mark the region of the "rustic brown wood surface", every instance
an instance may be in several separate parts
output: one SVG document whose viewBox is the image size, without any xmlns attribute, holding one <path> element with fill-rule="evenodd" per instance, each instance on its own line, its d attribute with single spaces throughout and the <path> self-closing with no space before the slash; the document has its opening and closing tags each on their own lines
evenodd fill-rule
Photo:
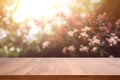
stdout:
<svg viewBox="0 0 120 80">
<path fill-rule="evenodd" d="M 120 75 L 120 58 L 0 58 L 0 75 Z"/>
</svg>

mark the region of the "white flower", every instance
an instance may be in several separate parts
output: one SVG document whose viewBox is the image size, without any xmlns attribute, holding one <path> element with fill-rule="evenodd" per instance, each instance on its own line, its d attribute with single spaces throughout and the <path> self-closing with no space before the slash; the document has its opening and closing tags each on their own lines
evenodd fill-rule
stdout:
<svg viewBox="0 0 120 80">
<path fill-rule="evenodd" d="M 64 47 L 62 51 L 62 52 L 66 54 L 67 48 L 68 47 Z"/>
<path fill-rule="evenodd" d="M 108 42 L 111 44 L 116 45 L 117 44 L 117 40 L 114 39 L 116 38 L 110 37 L 112 38 L 108 39 Z"/>
<path fill-rule="evenodd" d="M 7 32 L 5 30 L 1 29 L 0 30 L 0 39 L 2 39 L 6 37 L 7 37 Z"/>
<path fill-rule="evenodd" d="M 82 52 L 88 52 L 89 51 L 89 47 L 81 45 L 79 50 Z"/>
<path fill-rule="evenodd" d="M 115 36 L 115 33 L 111 33 L 111 36 Z"/>
<path fill-rule="evenodd" d="M 85 27 L 80 31 L 86 32 L 91 30 L 91 28 L 86 26 L 87 27 Z"/>
<path fill-rule="evenodd" d="M 118 36 L 114 36 L 114 40 L 115 39 L 118 41 L 120 41 L 120 38 Z"/>
<path fill-rule="evenodd" d="M 74 32 L 72 31 L 68 31 L 68 36 L 73 37 L 74 36 Z"/>
<path fill-rule="evenodd" d="M 96 52 L 98 49 L 98 47 L 93 47 L 92 52 Z"/>
<path fill-rule="evenodd" d="M 75 51 L 75 47 L 72 45 L 68 47 L 68 51 L 73 52 Z"/>
<path fill-rule="evenodd" d="M 15 47 L 11 47 L 9 50 L 12 52 L 13 51 L 15 51 Z"/>
<path fill-rule="evenodd" d="M 39 27 L 34 27 L 30 29 L 28 35 L 34 35 L 32 36 L 39 34 L 39 33 L 42 34 L 43 32 L 43 30 Z"/>
<path fill-rule="evenodd" d="M 110 46 L 117 45 L 117 42 L 120 41 L 119 37 L 118 37 L 113 34 L 112 33 L 112 37 L 108 38 L 105 39 L 108 41 Z"/>
<path fill-rule="evenodd" d="M 49 24 L 48 24 L 44 27 L 44 31 L 46 34 L 50 34 L 52 31 L 52 26 Z"/>
<path fill-rule="evenodd" d="M 50 42 L 49 44 L 49 41 L 44 42 L 42 45 L 43 50 L 44 49 L 49 46 Z"/>
<path fill-rule="evenodd" d="M 20 48 L 16 48 L 16 50 L 18 53 L 22 50 Z"/>
<path fill-rule="evenodd" d="M 57 18 L 56 21 L 57 26 L 60 27 L 62 23 L 62 20 L 59 18 Z"/>
<path fill-rule="evenodd" d="M 23 41 L 24 43 L 28 42 L 26 43 L 31 43 L 36 40 L 37 37 L 32 35 L 25 35 L 25 39 Z"/>
<path fill-rule="evenodd" d="M 80 39 L 81 37 L 79 34 L 78 38 Z"/>
<path fill-rule="evenodd" d="M 94 36 L 92 39 L 89 39 L 90 43 L 89 42 L 90 47 L 92 44 L 94 46 L 96 44 L 100 44 L 100 39 L 96 39 L 98 38 Z"/>
<path fill-rule="evenodd" d="M 74 33 L 78 32 L 78 29 L 74 29 L 73 33 L 74 31 Z"/>
<path fill-rule="evenodd" d="M 83 37 L 89 37 L 89 35 L 85 32 L 83 32 L 79 34 Z"/>
<path fill-rule="evenodd" d="M 92 42 L 95 44 L 100 44 L 100 40 L 98 39 L 96 39 Z"/>
</svg>

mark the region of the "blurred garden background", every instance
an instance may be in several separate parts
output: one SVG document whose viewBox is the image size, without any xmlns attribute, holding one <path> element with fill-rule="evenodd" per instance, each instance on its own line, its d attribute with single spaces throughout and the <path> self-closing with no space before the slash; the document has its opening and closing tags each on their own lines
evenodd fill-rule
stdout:
<svg viewBox="0 0 120 80">
<path fill-rule="evenodd" d="M 119 10 L 120 6 L 120 1 L 118 0 L 0 0 L 0 57 L 120 57 L 120 12 Z"/>
</svg>

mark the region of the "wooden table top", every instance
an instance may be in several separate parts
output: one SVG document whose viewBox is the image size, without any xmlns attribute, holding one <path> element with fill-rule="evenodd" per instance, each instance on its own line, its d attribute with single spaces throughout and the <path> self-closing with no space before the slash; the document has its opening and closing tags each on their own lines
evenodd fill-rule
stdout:
<svg viewBox="0 0 120 80">
<path fill-rule="evenodd" d="M 0 58 L 0 75 L 120 75 L 120 58 Z"/>
</svg>

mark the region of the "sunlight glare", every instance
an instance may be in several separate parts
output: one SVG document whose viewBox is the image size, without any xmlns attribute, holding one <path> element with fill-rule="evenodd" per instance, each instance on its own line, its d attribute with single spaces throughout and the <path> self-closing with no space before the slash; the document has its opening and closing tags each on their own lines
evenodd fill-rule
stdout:
<svg viewBox="0 0 120 80">
<path fill-rule="evenodd" d="M 37 19 L 43 17 L 41 18 L 49 19 L 51 18 L 56 14 L 60 12 L 62 12 L 67 15 L 70 14 L 69 4 L 70 4 L 72 0 L 20 0 L 17 10 L 14 12 L 13 17 L 14 21 L 17 22 L 22 22 L 26 19 L 28 18 Z"/>
<path fill-rule="evenodd" d="M 90 2 L 94 4 L 94 3 L 98 3 L 102 1 L 100 0 L 90 0 Z"/>
</svg>

